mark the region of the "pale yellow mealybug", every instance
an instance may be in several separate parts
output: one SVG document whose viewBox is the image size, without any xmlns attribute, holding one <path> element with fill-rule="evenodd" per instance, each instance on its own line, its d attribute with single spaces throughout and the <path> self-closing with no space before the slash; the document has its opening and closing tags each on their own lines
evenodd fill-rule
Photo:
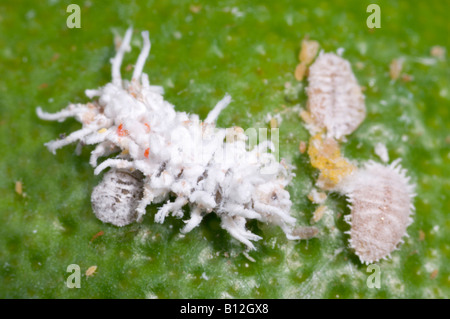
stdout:
<svg viewBox="0 0 450 319">
<path fill-rule="evenodd" d="M 90 266 L 86 271 L 85 273 L 86 277 L 87 278 L 93 276 L 96 272 L 98 267 L 95 264 L 94 266 Z"/>
</svg>

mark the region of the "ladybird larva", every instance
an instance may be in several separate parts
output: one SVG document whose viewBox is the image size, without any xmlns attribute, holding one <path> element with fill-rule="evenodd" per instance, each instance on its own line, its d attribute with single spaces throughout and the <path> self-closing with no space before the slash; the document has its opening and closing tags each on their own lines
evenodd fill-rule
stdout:
<svg viewBox="0 0 450 319">
<path fill-rule="evenodd" d="M 279 226 L 291 240 L 314 236 L 317 229 L 310 227 L 304 229 L 296 227 L 296 219 L 291 214 L 291 202 L 289 192 L 285 189 L 294 175 L 290 166 L 274 157 L 272 142 L 264 141 L 252 148 L 246 142 L 248 137 L 242 128 L 218 128 L 215 121 L 231 101 L 231 96 L 226 94 L 209 113 L 203 122 L 198 115 L 177 111 L 174 106 L 163 98 L 163 87 L 151 85 L 147 74 L 142 71 L 151 47 L 148 31 L 142 32 L 143 44 L 130 81 L 122 79 L 120 69 L 125 52 L 129 51 L 132 32 L 130 27 L 118 49 L 116 55 L 112 60 L 112 81 L 104 86 L 94 90 L 86 90 L 86 96 L 92 100 L 85 104 L 70 104 L 66 109 L 54 114 L 47 113 L 38 108 L 36 113 L 41 119 L 62 121 L 69 117 L 74 117 L 82 124 L 82 128 L 61 139 L 45 143 L 52 153 L 62 147 L 78 141 L 79 145 L 97 145 L 91 154 L 90 164 L 95 167 L 94 174 L 98 174 L 107 168 L 111 169 L 94 191 L 91 198 L 95 214 L 103 221 L 119 226 L 142 220 L 148 205 L 164 202 L 154 217 L 156 222 L 163 223 L 169 215 L 180 218 L 184 216 L 183 206 L 190 205 L 190 217 L 180 232 L 187 233 L 199 225 L 206 215 L 214 212 L 221 218 L 221 226 L 233 237 L 246 245 L 250 249 L 256 249 L 252 242 L 262 238 L 245 229 L 247 220 L 252 219 Z M 135 176 L 131 171 L 140 171 L 143 177 Z M 99 158 L 114 155 L 101 162 L 97 165 Z"/>
<path fill-rule="evenodd" d="M 351 226 L 350 235 L 350 244 L 362 262 L 367 264 L 375 262 L 381 259 L 385 259 L 403 242 L 402 238 L 407 235 L 406 229 L 412 222 L 411 216 L 414 210 L 413 202 L 414 192 L 414 185 L 410 183 L 410 178 L 406 176 L 406 170 L 402 169 L 398 160 L 386 166 L 372 161 L 367 162 L 364 167 L 360 169 L 346 179 L 341 186 L 343 192 L 347 195 L 351 210 L 351 214 L 347 219 Z"/>
<path fill-rule="evenodd" d="M 309 84 L 306 90 L 308 97 L 307 107 L 309 114 L 310 121 L 307 125 L 312 134 L 326 130 L 327 136 L 338 140 L 352 133 L 361 123 L 364 119 L 366 113 L 364 99 L 361 89 L 352 71 L 351 65 L 348 61 L 337 55 L 332 53 L 321 53 L 314 63 L 310 66 L 309 77 Z"/>
<path fill-rule="evenodd" d="M 110 223 L 117 226 L 124 226 L 136 221 L 138 217 L 136 210 L 140 199 L 142 198 L 143 176 L 141 172 L 137 171 L 132 172 L 118 169 L 112 169 L 104 174 L 102 181 L 92 190 L 91 201 L 93 210 L 98 219 L 106 223 Z"/>
</svg>

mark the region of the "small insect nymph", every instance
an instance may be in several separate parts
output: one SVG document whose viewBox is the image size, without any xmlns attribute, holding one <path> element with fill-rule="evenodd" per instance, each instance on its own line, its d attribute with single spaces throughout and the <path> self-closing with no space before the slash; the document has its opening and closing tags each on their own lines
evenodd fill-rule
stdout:
<svg viewBox="0 0 450 319">
<path fill-rule="evenodd" d="M 94 265 L 95 266 L 90 266 L 86 271 L 85 273 L 86 277 L 86 278 L 94 276 L 94 273 L 95 275 L 98 267 Z"/>
</svg>

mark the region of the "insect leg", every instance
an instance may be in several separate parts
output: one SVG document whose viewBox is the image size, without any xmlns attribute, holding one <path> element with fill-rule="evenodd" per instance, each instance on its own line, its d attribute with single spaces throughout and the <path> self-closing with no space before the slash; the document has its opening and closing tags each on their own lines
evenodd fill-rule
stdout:
<svg viewBox="0 0 450 319">
<path fill-rule="evenodd" d="M 37 107 L 36 111 L 37 115 L 40 119 L 51 121 L 58 120 L 58 121 L 62 121 L 69 117 L 73 117 L 79 113 L 82 109 L 82 107 L 77 107 L 78 105 L 71 104 L 66 108 L 56 113 L 49 113 L 45 112 L 40 108 L 42 107 Z"/>
<path fill-rule="evenodd" d="M 98 144 L 94 150 L 91 154 L 90 161 L 91 166 L 96 167 L 98 158 L 103 156 L 107 156 L 119 150 L 115 145 L 108 141 L 106 141 L 99 144 Z"/>
<path fill-rule="evenodd" d="M 256 219 L 262 221 L 262 216 L 256 212 L 252 210 L 242 207 L 242 205 L 234 204 L 226 204 L 228 205 L 224 205 L 223 210 L 232 216 L 236 215 L 244 217 L 250 219 Z"/>
<path fill-rule="evenodd" d="M 64 139 L 52 141 L 44 144 L 46 145 L 50 152 L 54 154 L 56 153 L 56 150 L 62 147 L 72 143 L 83 138 L 85 136 L 93 132 L 91 128 L 85 128 L 78 131 L 72 133 Z"/>
<path fill-rule="evenodd" d="M 191 230 L 199 225 L 203 218 L 201 210 L 199 207 L 194 207 L 191 212 L 191 214 L 190 219 L 186 221 L 186 226 L 181 229 L 181 233 L 187 233 L 191 231 Z"/>
<path fill-rule="evenodd" d="M 188 201 L 186 198 L 182 197 L 178 197 L 173 203 L 169 201 L 159 209 L 157 214 L 155 216 L 155 222 L 162 223 L 163 223 L 166 216 L 171 212 L 177 211 L 181 209 Z"/>
<path fill-rule="evenodd" d="M 295 218 L 289 215 L 281 209 L 273 206 L 260 203 L 256 202 L 254 205 L 255 210 L 260 213 L 268 217 L 268 219 L 273 219 L 273 217 L 278 217 L 282 220 L 283 224 L 284 222 L 290 224 L 295 224 L 296 220 Z"/>
<path fill-rule="evenodd" d="M 133 162 L 121 159 L 107 159 L 99 165 L 98 165 L 94 171 L 94 174 L 97 175 L 106 168 L 109 167 L 113 167 L 121 169 L 129 169 L 134 168 L 134 166 Z"/>
<path fill-rule="evenodd" d="M 250 240 L 259 240 L 262 238 L 254 234 L 245 229 L 245 218 L 241 217 L 233 217 L 225 215 L 221 215 L 222 222 L 221 224 L 222 228 L 223 228 L 229 232 L 231 236 L 243 243 L 249 248 L 250 251 L 256 249 Z"/>
</svg>

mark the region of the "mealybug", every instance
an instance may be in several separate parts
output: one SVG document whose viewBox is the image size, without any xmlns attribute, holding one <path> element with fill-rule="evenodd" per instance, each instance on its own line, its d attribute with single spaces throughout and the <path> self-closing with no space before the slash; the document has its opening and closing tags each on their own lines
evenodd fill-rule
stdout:
<svg viewBox="0 0 450 319">
<path fill-rule="evenodd" d="M 351 224 L 350 237 L 350 245 L 359 257 L 361 262 L 369 264 L 388 257 L 392 251 L 396 249 L 399 244 L 403 242 L 402 238 L 407 235 L 406 229 L 412 222 L 411 216 L 414 210 L 413 202 L 414 192 L 414 185 L 410 183 L 410 178 L 406 176 L 406 171 L 400 166 L 399 159 L 387 166 L 370 161 L 344 181 L 339 186 L 341 192 L 347 195 L 350 205 L 351 213 L 346 220 Z"/>
<path fill-rule="evenodd" d="M 361 89 L 353 73 L 349 62 L 333 53 L 321 53 L 314 63 L 310 66 L 308 79 L 309 83 L 307 89 L 308 101 L 307 103 L 308 113 L 303 116 L 307 123 L 308 128 L 312 134 L 325 131 L 328 137 L 339 140 L 353 132 L 361 123 L 364 119 L 366 114 L 364 99 Z"/>
<path fill-rule="evenodd" d="M 319 169 L 320 173 L 316 185 L 323 190 L 337 191 L 346 195 L 350 204 L 351 214 L 345 218 L 351 224 L 350 237 L 350 245 L 363 263 L 372 263 L 387 257 L 401 242 L 406 233 L 406 229 L 412 221 L 411 215 L 414 209 L 412 201 L 414 196 L 413 192 L 414 186 L 410 183 L 405 170 L 399 165 L 398 160 L 387 166 L 370 161 L 361 167 L 341 155 L 339 140 L 352 133 L 361 123 L 365 117 L 364 97 L 348 62 L 335 54 L 329 53 L 320 55 L 310 68 L 308 94 L 308 110 L 300 114 L 312 136 L 309 143 L 308 152 L 312 166 Z M 389 159 L 387 150 L 384 145 L 379 143 L 376 147 L 376 152 L 386 163 Z M 320 206 L 317 211 L 319 217 L 323 210 Z"/>
</svg>

